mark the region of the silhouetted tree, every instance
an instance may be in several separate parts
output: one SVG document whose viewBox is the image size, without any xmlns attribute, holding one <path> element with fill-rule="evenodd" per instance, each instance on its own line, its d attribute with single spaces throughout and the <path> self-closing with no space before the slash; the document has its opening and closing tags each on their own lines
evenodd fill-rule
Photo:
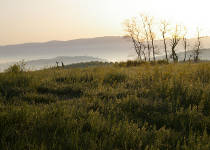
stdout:
<svg viewBox="0 0 210 150">
<path fill-rule="evenodd" d="M 174 62 L 178 62 L 178 56 L 176 52 L 176 49 L 175 49 L 177 46 L 181 38 L 181 29 L 179 25 L 176 25 L 174 31 L 172 33 L 170 41 L 171 51 L 171 56 Z"/>
<path fill-rule="evenodd" d="M 152 49 L 153 51 L 152 50 L 153 54 L 153 60 L 155 61 L 156 60 L 155 55 L 155 48 L 154 44 L 155 36 L 155 32 L 153 32 L 153 17 L 151 17 L 147 16 L 147 21 L 146 19 L 149 33 L 149 35 L 151 42 Z"/>
<path fill-rule="evenodd" d="M 150 41 L 149 43 L 150 37 L 150 36 L 148 28 L 148 23 L 147 23 L 149 19 L 148 16 L 142 14 L 141 16 L 141 20 L 143 25 L 144 35 L 146 40 L 148 53 L 148 59 L 150 62 L 150 51 L 151 53 L 150 49 L 151 51 L 150 45 Z"/>
<path fill-rule="evenodd" d="M 195 45 L 195 49 L 193 53 L 194 55 L 194 61 L 197 62 L 198 62 L 199 58 L 201 43 L 200 30 L 201 29 L 197 28 L 197 40 Z"/>
<path fill-rule="evenodd" d="M 59 63 L 60 62 L 56 61 L 57 69 L 59 67 Z"/>
<path fill-rule="evenodd" d="M 142 53 L 144 57 L 144 61 L 147 61 L 147 58 L 145 53 L 146 47 L 143 43 L 142 47 L 143 47 Z"/>
<path fill-rule="evenodd" d="M 187 52 L 187 48 L 188 44 L 186 36 L 187 36 L 187 30 L 185 26 L 184 28 L 184 32 L 182 40 L 183 40 L 184 52 L 184 61 L 183 59 L 184 63 L 186 60 Z"/>
<path fill-rule="evenodd" d="M 161 24 L 160 29 L 163 40 L 165 54 L 165 56 L 168 63 L 168 55 L 167 50 L 166 35 L 168 31 L 169 33 L 169 27 L 168 29 L 169 23 L 164 20 L 165 21 L 161 21 Z"/>
<path fill-rule="evenodd" d="M 191 62 L 191 58 L 194 56 L 191 54 L 190 53 L 188 60 L 190 62 Z"/>
<path fill-rule="evenodd" d="M 135 51 L 138 56 L 138 59 L 141 60 L 142 60 L 142 54 L 143 54 L 145 53 L 141 51 L 145 50 L 143 48 L 145 47 L 143 46 L 144 42 L 143 44 L 144 41 L 141 36 L 142 36 L 141 34 L 141 32 L 142 34 L 141 29 L 137 24 L 136 18 L 132 18 L 131 20 L 127 20 L 125 23 L 125 27 L 126 27 L 125 31 L 127 32 L 127 36 L 131 39 L 134 46 Z M 144 54 L 144 57 L 146 60 L 145 56 Z"/>
<path fill-rule="evenodd" d="M 63 61 L 61 61 L 63 69 L 65 66 L 63 62 Z"/>
</svg>

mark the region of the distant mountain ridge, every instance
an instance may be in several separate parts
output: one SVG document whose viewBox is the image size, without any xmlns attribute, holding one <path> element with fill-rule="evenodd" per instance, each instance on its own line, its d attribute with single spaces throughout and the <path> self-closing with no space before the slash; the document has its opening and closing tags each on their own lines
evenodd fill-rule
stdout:
<svg viewBox="0 0 210 150">
<path fill-rule="evenodd" d="M 63 62 L 65 66 L 66 65 L 85 62 L 99 61 L 103 62 L 107 61 L 107 60 L 99 58 L 88 56 L 73 56 L 75 57 L 69 56 L 59 56 L 54 58 L 48 59 L 43 59 L 33 60 L 26 62 L 27 66 L 38 68 L 48 67 L 55 66 L 56 66 L 56 61 L 60 63 L 59 64 L 61 67 L 61 62 Z"/>
<path fill-rule="evenodd" d="M 16 61 L 24 59 L 27 60 L 46 58 L 50 58 L 60 56 L 90 56 L 102 58 L 112 61 L 118 60 L 122 60 L 127 58 L 129 54 L 133 53 L 132 47 L 132 43 L 128 42 L 124 37 L 117 36 L 110 37 L 112 36 L 108 37 L 102 37 L 87 39 L 81 39 L 66 41 L 52 41 L 41 43 L 30 43 L 20 44 L 14 45 L 0 46 L 0 61 Z"/>
<path fill-rule="evenodd" d="M 49 59 L 54 58 L 58 56 L 72 56 L 70 57 L 79 56 L 83 56 L 99 58 L 104 59 L 108 61 L 125 61 L 129 59 L 136 59 L 136 54 L 133 48 L 132 42 L 127 38 L 120 36 L 107 36 L 105 37 L 98 37 L 94 38 L 80 39 L 65 41 L 58 41 L 56 40 L 47 42 L 39 43 L 29 43 L 13 45 L 0 46 L 0 63 L 11 62 L 16 62 L 24 59 L 26 61 L 45 59 Z M 210 37 L 203 37 L 202 40 L 202 49 L 205 49 L 205 59 L 210 59 L 210 54 L 208 50 L 210 47 Z M 156 40 L 155 44 L 158 50 L 162 52 L 163 46 L 163 42 L 160 40 Z M 180 42 L 176 49 L 177 49 L 177 53 L 182 53 L 183 49 L 182 43 Z M 191 46 L 189 49 L 193 49 L 195 39 L 190 39 L 189 42 Z M 158 55 L 164 55 L 164 53 L 158 53 Z M 168 50 L 169 48 L 169 40 L 168 43 Z"/>
<path fill-rule="evenodd" d="M 99 58 L 88 56 L 58 56 L 58 57 L 47 59 L 40 59 L 23 62 L 26 64 L 26 68 L 32 70 L 42 69 L 44 68 L 55 67 L 57 65 L 56 62 L 59 62 L 59 66 L 62 66 L 61 62 L 63 62 L 65 66 L 71 64 L 81 63 L 94 62 L 106 62 L 107 60 Z M 10 63 L 0 64 L 0 70 L 2 71 L 6 69 L 11 65 L 15 64 L 17 62 L 14 62 Z"/>
</svg>

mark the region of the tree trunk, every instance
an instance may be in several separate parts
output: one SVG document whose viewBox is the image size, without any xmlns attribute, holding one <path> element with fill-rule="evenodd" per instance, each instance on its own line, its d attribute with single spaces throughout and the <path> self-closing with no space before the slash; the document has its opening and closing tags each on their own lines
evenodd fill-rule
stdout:
<svg viewBox="0 0 210 150">
<path fill-rule="evenodd" d="M 153 60 L 156 61 L 155 54 L 154 41 L 152 38 L 152 43 L 153 55 Z"/>
<path fill-rule="evenodd" d="M 165 36 L 163 36 L 164 42 L 164 46 L 165 52 L 166 60 L 168 63 L 168 56 L 167 51 L 167 47 L 166 43 Z"/>
</svg>

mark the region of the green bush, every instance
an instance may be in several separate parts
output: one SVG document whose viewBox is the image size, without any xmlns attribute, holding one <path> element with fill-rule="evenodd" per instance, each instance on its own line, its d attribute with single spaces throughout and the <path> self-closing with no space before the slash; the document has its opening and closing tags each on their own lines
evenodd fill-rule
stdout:
<svg viewBox="0 0 210 150">
<path fill-rule="evenodd" d="M 25 67 L 26 65 L 24 61 L 21 61 L 21 62 L 11 65 L 7 70 L 6 68 L 5 72 L 12 73 L 19 73 L 24 71 L 27 69 Z"/>
</svg>

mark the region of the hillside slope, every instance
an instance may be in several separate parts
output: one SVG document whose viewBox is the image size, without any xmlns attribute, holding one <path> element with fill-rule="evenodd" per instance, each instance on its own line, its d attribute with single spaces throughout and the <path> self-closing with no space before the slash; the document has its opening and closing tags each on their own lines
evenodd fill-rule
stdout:
<svg viewBox="0 0 210 150">
<path fill-rule="evenodd" d="M 136 67 L 105 66 L 86 68 L 72 68 L 68 69 L 56 68 L 30 72 L 18 72 L 16 69 L 14 72 L 0 73 L 0 149 L 17 150 L 27 149 L 36 150 L 74 150 L 78 149 L 83 150 L 132 150 L 205 150 L 210 150 L 210 63 L 181 63 L 173 64 L 163 65 L 147 64 Z"/>
<path fill-rule="evenodd" d="M 109 36 L 107 37 L 102 37 L 87 39 L 81 39 L 66 41 L 51 41 L 43 43 L 30 43 L 15 45 L 0 46 L 0 63 L 19 61 L 23 59 L 27 61 L 33 60 L 44 59 L 48 59 L 59 56 L 87 56 L 105 59 L 109 61 L 124 61 L 130 59 L 135 59 L 136 57 L 135 51 L 134 51 L 132 43 L 129 39 L 123 37 L 117 36 Z M 203 37 L 201 43 L 201 48 L 205 50 L 204 54 L 201 53 L 201 58 L 210 59 L 210 55 L 207 50 L 210 48 L 210 37 Z M 158 55 L 163 55 L 163 41 L 158 40 L 154 42 L 156 46 L 159 51 Z M 188 41 L 190 45 L 187 49 L 193 49 L 195 43 L 195 39 L 191 39 Z M 182 41 L 181 40 L 176 49 L 178 53 L 183 51 Z M 169 50 L 169 45 L 170 41 L 167 42 Z"/>
</svg>

